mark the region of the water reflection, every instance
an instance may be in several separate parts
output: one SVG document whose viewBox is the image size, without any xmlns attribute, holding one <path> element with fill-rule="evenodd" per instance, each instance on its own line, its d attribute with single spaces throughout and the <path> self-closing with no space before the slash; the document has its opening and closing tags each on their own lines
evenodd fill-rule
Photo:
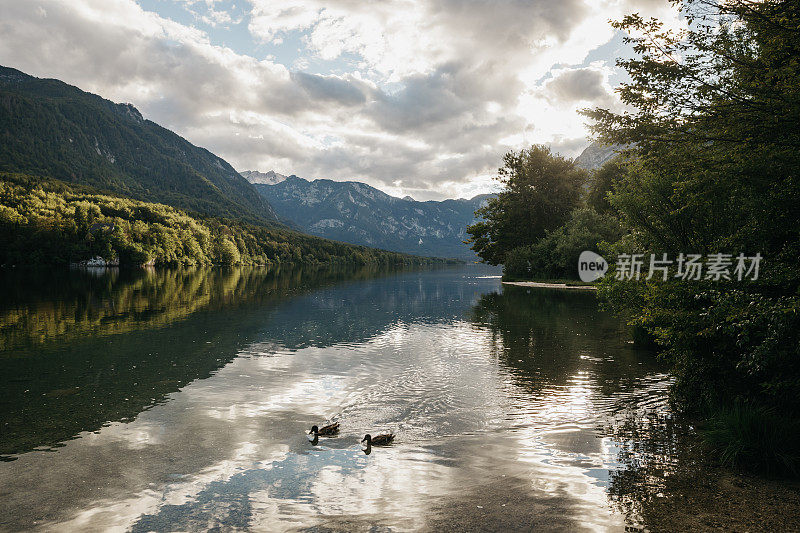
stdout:
<svg viewBox="0 0 800 533">
<path fill-rule="evenodd" d="M 0 459 L 38 447 L 53 446 L 83 431 L 94 431 L 108 421 L 128 421 L 143 410 L 157 404 L 192 380 L 206 378 L 244 351 L 274 308 L 310 291 L 347 280 L 371 279 L 387 273 L 369 269 L 312 271 L 297 269 L 286 271 L 244 268 L 131 271 L 108 269 L 45 272 L 13 271 L 0 279 L 0 362 L 3 368 L 0 399 L 3 422 L 0 437 Z M 305 317 L 301 309 L 293 309 L 291 314 L 301 315 L 291 329 L 298 332 Z"/>
<path fill-rule="evenodd" d="M 655 408 L 663 411 L 667 378 L 650 355 L 636 351 L 619 323 L 598 310 L 593 294 L 501 288 L 498 278 L 474 268 L 398 273 L 344 280 L 290 280 L 258 271 L 198 273 L 200 280 L 176 282 L 186 294 L 167 297 L 152 289 L 156 311 L 127 321 L 119 303 L 100 305 L 115 327 L 104 329 L 102 319 L 55 335 L 59 342 L 6 340 L 17 347 L 0 360 L 12 374 L 28 379 L 5 398 L 3 444 L 17 460 L 0 464 L 0 529 L 128 529 L 135 531 L 227 529 L 409 530 L 430 529 L 620 529 L 637 518 L 623 506 L 609 504 L 624 499 L 615 480 L 630 466 L 622 457 L 639 457 L 631 439 L 614 432 L 626 420 L 640 420 Z M 306 435 L 312 422 L 340 416 L 341 434 L 309 443 Z M 393 445 L 363 452 L 359 443 L 365 433 L 393 430 L 397 436 Z M 68 308 L 69 296 L 15 305 L 32 317 L 41 309 Z M 63 443 L 55 452 L 30 451 L 33 445 Z M 47 393 L 79 386 L 75 394 Z"/>
</svg>

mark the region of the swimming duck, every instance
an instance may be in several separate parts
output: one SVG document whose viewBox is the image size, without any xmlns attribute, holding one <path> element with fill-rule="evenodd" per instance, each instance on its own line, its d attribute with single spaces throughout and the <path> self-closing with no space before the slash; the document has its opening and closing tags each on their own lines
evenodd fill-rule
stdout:
<svg viewBox="0 0 800 533">
<path fill-rule="evenodd" d="M 308 434 L 318 436 L 330 436 L 338 433 L 340 424 L 338 421 L 331 421 L 323 424 L 321 428 L 314 424 Z"/>
<path fill-rule="evenodd" d="M 381 433 L 374 436 L 369 435 L 371 434 L 366 434 L 364 438 L 362 439 L 362 443 L 366 442 L 367 447 L 374 446 L 380 446 L 387 445 L 391 443 L 395 436 L 391 431 Z"/>
</svg>

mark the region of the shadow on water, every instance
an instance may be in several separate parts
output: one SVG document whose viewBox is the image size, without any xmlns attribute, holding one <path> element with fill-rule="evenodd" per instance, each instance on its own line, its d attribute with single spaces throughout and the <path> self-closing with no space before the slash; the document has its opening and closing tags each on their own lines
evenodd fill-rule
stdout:
<svg viewBox="0 0 800 533">
<path fill-rule="evenodd" d="M 627 524 L 635 530 L 648 524 L 648 507 L 661 500 L 669 491 L 669 478 L 677 472 L 700 474 L 706 466 L 698 460 L 697 443 L 688 424 L 675 417 L 667 405 L 667 387 L 670 381 L 655 353 L 636 348 L 631 341 L 629 327 L 611 315 L 600 310 L 595 294 L 588 292 L 506 287 L 503 292 L 484 295 L 472 311 L 472 320 L 492 330 L 494 355 L 509 370 L 516 381 L 528 394 L 537 395 L 554 387 L 567 387 L 578 376 L 588 376 L 596 395 L 592 403 L 596 436 L 607 440 L 611 453 L 605 484 L 611 506 L 625 516 Z"/>
<path fill-rule="evenodd" d="M 647 399 L 637 395 L 644 379 L 651 375 L 658 384 L 663 382 L 663 366 L 652 352 L 635 348 L 631 342 L 628 327 L 608 313 L 600 310 L 596 296 L 592 292 L 506 286 L 502 293 L 491 293 L 482 297 L 472 310 L 471 321 L 492 331 L 492 349 L 495 356 L 512 373 L 519 384 L 533 393 L 550 385 L 566 386 L 577 376 L 585 375 L 590 378 L 593 389 L 599 398 L 607 398 L 613 402 L 608 405 L 596 405 L 599 410 L 648 407 Z M 650 391 L 656 407 L 664 402 L 663 387 Z"/>
</svg>

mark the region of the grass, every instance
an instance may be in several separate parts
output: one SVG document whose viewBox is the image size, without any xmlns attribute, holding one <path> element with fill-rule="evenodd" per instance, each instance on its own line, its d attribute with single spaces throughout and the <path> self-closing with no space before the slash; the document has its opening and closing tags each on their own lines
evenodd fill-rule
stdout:
<svg viewBox="0 0 800 533">
<path fill-rule="evenodd" d="M 704 443 L 719 459 L 723 465 L 739 467 L 765 474 L 786 477 L 800 477 L 800 420 L 772 409 L 746 402 L 736 401 L 732 405 L 713 410 L 708 418 L 708 423 L 701 433 Z"/>
</svg>

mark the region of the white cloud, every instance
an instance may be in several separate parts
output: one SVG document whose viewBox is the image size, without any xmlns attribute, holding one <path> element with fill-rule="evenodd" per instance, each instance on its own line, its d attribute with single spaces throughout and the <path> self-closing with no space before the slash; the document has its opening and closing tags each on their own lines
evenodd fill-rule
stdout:
<svg viewBox="0 0 800 533">
<path fill-rule="evenodd" d="M 308 28 L 320 17 L 317 10 L 308 6 L 306 2 L 299 0 L 287 0 L 280 2 L 264 2 L 255 4 L 251 13 L 250 31 L 263 42 L 269 42 L 282 32 Z"/>
<path fill-rule="evenodd" d="M 665 0 L 601 0 L 434 1 L 390 0 L 375 4 L 349 0 L 249 0 L 249 27 L 255 54 L 261 46 L 277 47 L 299 42 L 305 47 L 284 66 L 275 51 L 261 60 L 213 43 L 208 33 L 141 9 L 133 0 L 0 0 L 0 63 L 38 76 L 54 77 L 116 101 L 131 101 L 148 117 L 220 155 L 240 169 L 274 170 L 310 177 L 363 180 L 393 192 L 413 191 L 415 198 L 467 194 L 485 189 L 504 151 L 532 142 L 547 142 L 573 156 L 585 145 L 585 119 L 577 114 L 579 107 L 619 105 L 608 81 L 613 72 L 613 58 L 584 65 L 587 54 L 614 36 L 606 20 L 633 11 L 658 14 L 671 13 Z M 216 0 L 185 0 L 211 27 L 233 23 L 230 6 Z M 324 72 L 326 61 L 336 69 Z"/>
<path fill-rule="evenodd" d="M 241 20 L 234 20 L 231 16 L 229 12 L 221 10 L 215 10 L 211 7 L 205 14 L 201 16 L 201 20 L 208 25 L 211 26 L 227 25 L 233 23 L 237 23 Z"/>
</svg>

